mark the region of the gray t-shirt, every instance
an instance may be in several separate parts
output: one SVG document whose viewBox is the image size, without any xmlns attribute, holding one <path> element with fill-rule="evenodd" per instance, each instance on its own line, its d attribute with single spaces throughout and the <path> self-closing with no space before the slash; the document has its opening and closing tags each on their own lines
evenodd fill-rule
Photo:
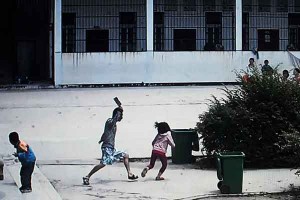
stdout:
<svg viewBox="0 0 300 200">
<path fill-rule="evenodd" d="M 117 128 L 116 124 L 121 114 L 120 112 L 116 112 L 118 113 L 112 118 L 110 118 L 106 121 L 103 135 L 102 136 L 100 142 L 104 142 L 103 143 L 101 147 L 103 148 L 105 147 L 114 148 L 115 146 L 115 137 Z"/>
</svg>

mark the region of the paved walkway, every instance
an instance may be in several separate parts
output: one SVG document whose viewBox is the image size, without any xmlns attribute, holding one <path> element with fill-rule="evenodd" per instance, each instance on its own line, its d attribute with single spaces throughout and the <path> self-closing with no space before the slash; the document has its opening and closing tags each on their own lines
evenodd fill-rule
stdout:
<svg viewBox="0 0 300 200">
<path fill-rule="evenodd" d="M 64 160 L 60 161 L 40 161 L 34 172 L 32 182 L 33 192 L 28 194 L 22 194 L 18 191 L 19 183 L 18 171 L 21 164 L 9 162 L 5 168 L 5 181 L 0 183 L 0 199 L 4 199 L 9 200 L 14 199 L 37 200 L 41 199 L 58 200 L 64 199 L 65 200 L 86 200 L 102 198 L 109 199 L 117 199 L 121 198 L 130 199 L 184 199 L 188 200 L 193 199 L 213 199 L 222 196 L 217 188 L 217 179 L 215 170 L 204 170 L 192 164 L 176 165 L 169 161 L 168 167 L 164 175 L 165 181 L 154 181 L 155 177 L 161 164 L 158 162 L 153 170 L 150 170 L 145 178 L 140 178 L 136 181 L 131 181 L 127 179 L 126 171 L 122 163 L 118 163 L 112 166 L 107 166 L 98 172 L 91 178 L 89 187 L 82 185 L 82 176 L 86 175 L 98 161 L 96 160 Z M 283 192 L 292 184 L 299 183 L 299 178 L 294 175 L 289 169 L 246 170 L 244 171 L 243 196 L 236 197 L 232 196 L 230 198 L 248 198 L 257 199 L 252 196 L 258 194 Z M 143 168 L 149 162 L 131 162 L 131 167 L 133 172 L 139 175 Z M 272 199 L 265 196 L 260 196 L 259 199 Z M 223 195 L 224 198 L 228 196 Z"/>
<path fill-rule="evenodd" d="M 159 161 L 153 170 L 149 171 L 145 178 L 139 178 L 138 181 L 128 181 L 124 167 L 122 163 L 111 166 L 107 166 L 93 176 L 90 181 L 91 186 L 82 186 L 81 176 L 86 175 L 91 169 L 93 165 L 83 165 L 83 163 L 77 162 L 69 163 L 65 162 L 64 165 L 40 165 L 40 169 L 47 177 L 51 177 L 50 180 L 58 190 L 63 199 L 93 199 L 89 196 L 104 196 L 108 199 L 116 199 L 120 197 L 127 199 L 196 199 L 196 198 L 219 195 L 220 193 L 216 185 L 218 182 L 215 170 L 202 170 L 195 166 L 190 164 L 180 165 L 175 165 L 170 162 L 164 176 L 167 179 L 163 181 L 154 181 L 160 166 Z M 298 178 L 288 169 L 273 169 L 271 170 L 245 170 L 244 175 L 243 191 L 248 194 L 264 192 L 281 192 L 293 183 L 299 182 Z M 148 162 L 135 162 L 130 164 L 133 172 L 140 174 L 143 168 Z"/>
<path fill-rule="evenodd" d="M 7 200 L 18 200 L 22 199 L 22 195 L 19 191 L 17 186 L 14 180 L 8 171 L 8 169 L 5 165 L 4 170 L 4 180 L 0 181 L 0 199 Z"/>
</svg>

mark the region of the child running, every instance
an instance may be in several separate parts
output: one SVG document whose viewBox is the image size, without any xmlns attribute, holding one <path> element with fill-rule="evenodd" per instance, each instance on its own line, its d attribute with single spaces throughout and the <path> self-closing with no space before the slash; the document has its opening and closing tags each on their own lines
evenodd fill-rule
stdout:
<svg viewBox="0 0 300 200">
<path fill-rule="evenodd" d="M 161 123 L 156 122 L 155 124 L 155 128 L 157 128 L 158 132 L 152 143 L 153 148 L 150 163 L 146 168 L 144 168 L 141 174 L 142 177 L 145 177 L 146 173 L 151 169 L 154 167 L 157 158 L 159 158 L 162 164 L 162 166 L 159 171 L 158 175 L 156 176 L 155 180 L 159 181 L 160 180 L 165 180 L 162 176 L 167 166 L 167 159 L 166 154 L 168 146 L 169 145 L 173 148 L 175 148 L 175 144 L 172 137 L 170 133 L 171 131 L 170 127 L 169 126 L 166 122 L 159 122 Z"/>
</svg>

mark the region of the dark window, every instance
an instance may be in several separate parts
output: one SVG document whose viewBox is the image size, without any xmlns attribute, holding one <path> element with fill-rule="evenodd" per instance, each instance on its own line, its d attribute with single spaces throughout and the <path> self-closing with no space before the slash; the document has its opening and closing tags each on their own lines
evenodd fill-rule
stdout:
<svg viewBox="0 0 300 200">
<path fill-rule="evenodd" d="M 184 11 L 196 11 L 196 0 L 184 0 L 183 3 L 183 7 Z"/>
<path fill-rule="evenodd" d="M 258 11 L 261 12 L 270 12 L 271 10 L 271 0 L 259 0 L 258 3 Z"/>
<path fill-rule="evenodd" d="M 300 14 L 296 13 L 289 13 L 288 17 L 289 27 L 289 40 L 288 49 L 291 50 L 300 50 Z"/>
<path fill-rule="evenodd" d="M 299 0 L 295 0 L 294 3 L 295 8 L 295 12 L 300 12 L 300 1 Z"/>
<path fill-rule="evenodd" d="M 136 12 L 121 12 L 120 15 L 120 37 L 121 39 L 120 44 L 120 48 L 122 52 L 127 52 L 136 51 L 136 43 L 137 37 L 136 33 L 137 29 Z"/>
<path fill-rule="evenodd" d="M 275 51 L 279 50 L 279 30 L 271 30 L 265 29 L 261 29 L 259 30 L 258 31 L 258 50 L 263 51 Z"/>
<path fill-rule="evenodd" d="M 157 25 L 163 25 L 164 23 L 164 13 L 162 12 L 155 12 L 154 15 L 154 24 Z"/>
<path fill-rule="evenodd" d="M 242 30 L 242 44 L 243 42 L 242 50 L 249 50 L 249 13 L 243 13 L 242 20 L 243 27 Z"/>
<path fill-rule="evenodd" d="M 120 24 L 126 24 L 124 25 L 131 24 L 135 25 L 136 23 L 136 12 L 120 12 Z"/>
<path fill-rule="evenodd" d="M 235 0 L 223 0 L 222 4 L 223 6 L 223 11 L 235 11 Z"/>
<path fill-rule="evenodd" d="M 204 49 L 205 50 L 217 50 L 216 46 L 217 48 L 220 44 L 222 47 L 222 13 L 220 12 L 206 12 L 206 43 Z"/>
<path fill-rule="evenodd" d="M 220 12 L 206 12 L 206 24 L 209 25 L 207 24 L 211 25 L 209 24 L 214 25 L 216 24 L 221 25 L 222 23 L 222 13 Z"/>
<path fill-rule="evenodd" d="M 164 13 L 162 12 L 155 12 L 154 15 L 154 50 L 156 51 L 160 51 L 164 50 Z"/>
<path fill-rule="evenodd" d="M 294 25 L 299 26 L 300 24 L 300 14 L 296 13 L 289 13 L 288 18 L 288 22 L 289 26 L 293 26 Z"/>
<path fill-rule="evenodd" d="M 175 29 L 174 32 L 174 51 L 195 51 L 196 49 L 196 30 L 194 29 Z"/>
<path fill-rule="evenodd" d="M 252 12 L 252 0 L 244 0 L 242 1 L 243 7 L 243 11 L 246 12 Z"/>
<path fill-rule="evenodd" d="M 178 4 L 178 0 L 164 0 L 165 11 L 177 11 Z"/>
<path fill-rule="evenodd" d="M 62 16 L 62 52 L 65 53 L 71 53 L 76 51 L 76 14 L 74 13 L 63 13 Z"/>
<path fill-rule="evenodd" d="M 277 0 L 276 3 L 276 11 L 279 12 L 288 12 L 288 0 Z"/>
<path fill-rule="evenodd" d="M 216 9 L 216 4 L 215 0 L 203 0 L 203 5 L 204 3 L 203 7 L 204 11 L 215 11 Z"/>
<path fill-rule="evenodd" d="M 86 52 L 108 52 L 109 50 L 109 31 L 107 30 L 87 30 L 86 33 Z"/>
</svg>

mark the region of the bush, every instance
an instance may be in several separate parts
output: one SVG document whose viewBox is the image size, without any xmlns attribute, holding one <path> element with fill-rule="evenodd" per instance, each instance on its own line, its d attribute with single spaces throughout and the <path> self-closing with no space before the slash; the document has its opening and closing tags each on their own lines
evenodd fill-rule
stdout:
<svg viewBox="0 0 300 200">
<path fill-rule="evenodd" d="M 212 155 L 216 151 L 243 151 L 246 155 L 246 165 L 256 167 L 290 167 L 297 164 L 299 160 L 300 128 L 300 88 L 298 84 L 292 81 L 283 81 L 281 76 L 276 69 L 271 77 L 267 75 L 263 76 L 257 69 L 252 69 L 247 80 L 241 74 L 237 74 L 237 78 L 241 85 L 237 86 L 233 89 L 224 88 L 225 98 L 219 100 L 215 96 L 211 101 L 208 111 L 198 116 L 200 120 L 197 124 L 197 130 L 202 140 L 203 146 L 202 151 L 206 152 L 208 156 Z"/>
</svg>

